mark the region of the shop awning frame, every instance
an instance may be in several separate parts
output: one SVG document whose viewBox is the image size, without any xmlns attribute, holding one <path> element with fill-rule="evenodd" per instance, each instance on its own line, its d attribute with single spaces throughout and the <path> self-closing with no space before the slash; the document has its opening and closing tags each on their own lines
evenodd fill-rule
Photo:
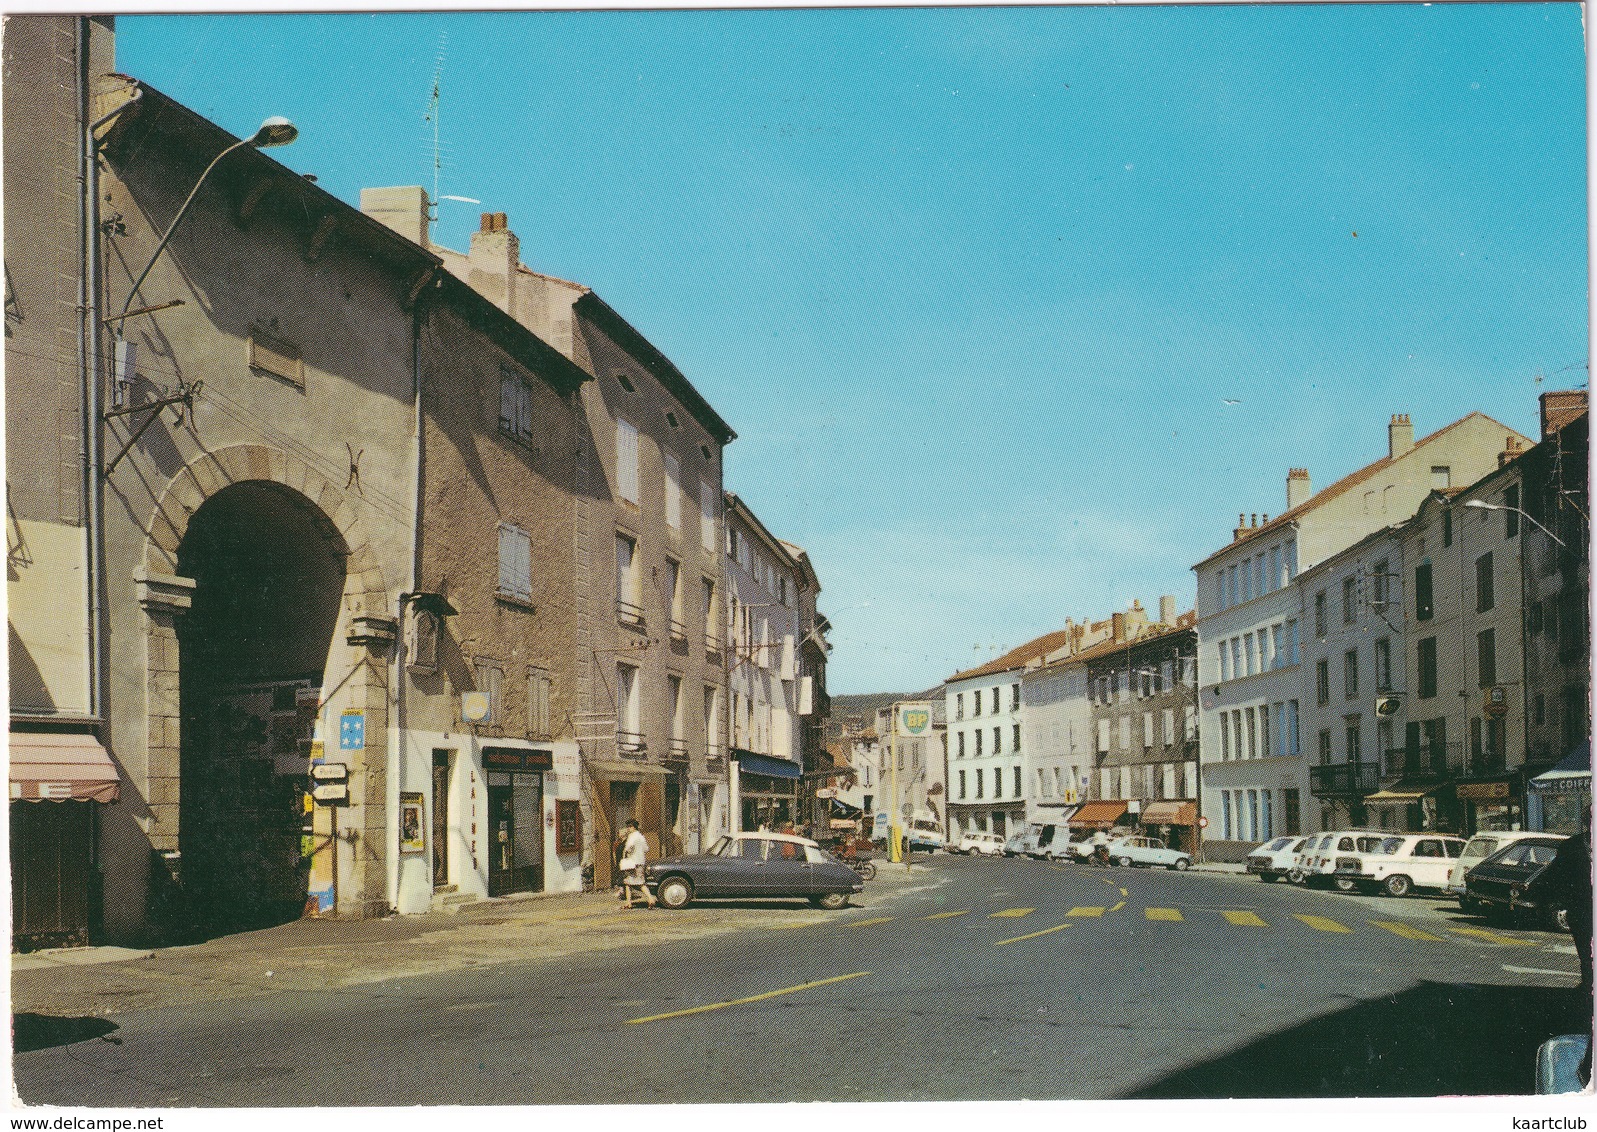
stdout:
<svg viewBox="0 0 1597 1132">
<path fill-rule="evenodd" d="M 1197 822 L 1196 804 L 1189 801 L 1156 801 L 1145 804 L 1140 819 L 1141 823 L 1147 825 L 1166 825 L 1195 826 Z"/>
<path fill-rule="evenodd" d="M 9 763 L 10 797 L 12 801 L 43 802 L 91 801 L 110 804 L 119 801 L 121 777 L 107 750 L 90 734 L 61 732 L 9 732 Z"/>
<path fill-rule="evenodd" d="M 1402 803 L 1411 804 L 1436 793 L 1440 787 L 1436 785 L 1406 785 L 1400 782 L 1391 787 L 1366 795 L 1363 799 L 1364 804 L 1383 804 Z"/>
<path fill-rule="evenodd" d="M 798 764 L 787 760 L 734 748 L 731 755 L 739 764 L 741 772 L 760 774 L 775 778 L 797 780 L 803 777 L 802 769 Z"/>
<path fill-rule="evenodd" d="M 1084 803 L 1068 822 L 1071 827 L 1080 828 L 1110 827 L 1128 811 L 1129 805 L 1124 801 L 1097 800 Z"/>
</svg>

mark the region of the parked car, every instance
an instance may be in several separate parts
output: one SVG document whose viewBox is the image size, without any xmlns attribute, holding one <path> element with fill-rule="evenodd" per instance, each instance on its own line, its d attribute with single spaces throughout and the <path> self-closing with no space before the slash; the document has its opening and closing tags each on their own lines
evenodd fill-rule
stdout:
<svg viewBox="0 0 1597 1132">
<path fill-rule="evenodd" d="M 1328 885 L 1342 891 L 1353 891 L 1356 886 L 1352 877 L 1338 877 L 1334 875 L 1337 854 L 1375 852 L 1384 839 L 1394 835 L 1388 832 L 1368 829 L 1333 831 L 1310 837 L 1298 857 L 1297 866 L 1302 875 L 1302 883 L 1308 886 Z"/>
<path fill-rule="evenodd" d="M 1558 837 L 1562 840 L 1562 835 L 1543 834 L 1529 831 L 1489 831 L 1476 834 L 1467 841 L 1461 854 L 1454 864 L 1444 889 L 1446 894 L 1458 897 L 1462 900 L 1465 895 L 1465 876 L 1475 866 L 1507 844 L 1530 837 Z"/>
<path fill-rule="evenodd" d="M 705 853 L 672 857 L 647 864 L 645 881 L 665 908 L 680 909 L 696 898 L 802 897 L 823 908 L 834 910 L 847 906 L 851 894 L 862 892 L 865 882 L 856 872 L 809 839 L 787 834 L 762 832 L 722 835 Z"/>
<path fill-rule="evenodd" d="M 1538 1048 L 1535 1071 L 1535 1093 L 1539 1095 L 1583 1092 L 1587 1082 L 1583 1078 L 1590 1076 L 1590 1068 L 1586 1061 L 1589 1053 L 1591 1038 L 1588 1034 L 1571 1034 L 1550 1038 Z"/>
<path fill-rule="evenodd" d="M 1562 907 L 1541 907 L 1523 898 L 1524 889 L 1555 857 L 1560 843 L 1566 839 L 1556 835 L 1538 834 L 1508 843 L 1471 869 L 1465 876 L 1466 893 L 1461 899 L 1462 910 L 1501 918 L 1528 915 L 1550 930 L 1558 930 L 1564 924 Z"/>
<path fill-rule="evenodd" d="M 1077 862 L 1086 862 L 1092 855 L 1094 830 L 1083 830 L 1073 834 L 1069 847 L 1070 857 Z M 1105 830 L 1108 836 L 1110 853 L 1113 854 L 1114 846 L 1120 841 L 1131 835 L 1131 831 L 1124 828 Z"/>
<path fill-rule="evenodd" d="M 913 850 L 932 852 L 945 848 L 946 842 L 941 823 L 932 816 L 917 813 L 910 821 L 904 833 L 908 847 Z"/>
<path fill-rule="evenodd" d="M 1114 842 L 1110 847 L 1111 860 L 1122 867 L 1163 867 L 1176 871 L 1184 871 L 1192 865 L 1190 854 L 1167 847 L 1162 839 L 1144 836 L 1130 836 Z"/>
<path fill-rule="evenodd" d="M 1047 823 L 1037 826 L 1038 833 L 1035 846 L 1030 855 L 1038 859 L 1058 859 L 1068 857 L 1071 832 L 1067 825 Z"/>
<path fill-rule="evenodd" d="M 1426 833 L 1394 835 L 1383 838 L 1371 849 L 1360 848 L 1354 853 L 1337 852 L 1333 864 L 1334 879 L 1351 881 L 1356 888 L 1370 891 L 1379 890 L 1390 896 L 1399 897 L 1407 895 L 1416 887 L 1440 890 L 1445 886 L 1454 861 L 1461 855 L 1465 842 L 1459 837 Z"/>
<path fill-rule="evenodd" d="M 956 852 L 964 854 L 997 856 L 1003 853 L 1005 842 L 1003 835 L 977 831 L 971 831 L 962 835 Z"/>
<path fill-rule="evenodd" d="M 1249 853 L 1245 863 L 1246 872 L 1259 876 L 1263 881 L 1273 882 L 1285 877 L 1294 880 L 1301 880 L 1301 874 L 1297 873 L 1296 858 L 1308 838 L 1292 836 L 1276 838 L 1257 847 Z"/>
<path fill-rule="evenodd" d="M 1007 857 L 1025 856 L 1029 857 L 1034 856 L 1041 827 L 1034 824 L 1017 831 L 1009 836 L 1003 847 L 1003 854 Z"/>
</svg>

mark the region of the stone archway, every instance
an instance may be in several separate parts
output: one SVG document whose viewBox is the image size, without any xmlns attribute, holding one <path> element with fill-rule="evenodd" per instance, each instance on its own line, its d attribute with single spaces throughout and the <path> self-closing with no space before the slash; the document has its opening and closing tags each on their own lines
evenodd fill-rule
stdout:
<svg viewBox="0 0 1597 1132">
<path fill-rule="evenodd" d="M 351 820 L 342 823 L 347 844 L 320 838 L 316 870 L 338 895 L 336 906 L 320 909 L 346 915 L 379 914 L 387 909 L 385 863 L 387 737 L 391 646 L 394 634 L 388 587 L 360 515 L 361 505 L 300 457 L 265 445 L 244 444 L 206 453 L 171 478 L 153 511 L 147 531 L 144 561 L 136 576 L 139 599 L 146 612 L 149 839 L 178 888 L 182 888 L 183 663 L 178 622 L 193 606 L 196 582 L 179 571 L 180 554 L 197 512 L 230 488 L 267 489 L 294 502 L 323 541 L 344 562 L 343 578 L 324 668 L 321 735 L 329 756 L 350 764 Z M 339 752 L 337 709 L 362 713 L 367 746 Z M 318 832 L 329 823 L 321 810 Z"/>
</svg>

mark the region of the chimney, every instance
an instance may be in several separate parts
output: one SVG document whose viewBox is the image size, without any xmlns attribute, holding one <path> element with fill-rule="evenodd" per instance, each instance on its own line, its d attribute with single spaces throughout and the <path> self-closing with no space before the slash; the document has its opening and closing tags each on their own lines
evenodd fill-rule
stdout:
<svg viewBox="0 0 1597 1132">
<path fill-rule="evenodd" d="M 1580 390 L 1544 392 L 1540 398 L 1541 431 L 1543 440 L 1559 431 L 1587 410 L 1587 392 Z"/>
<path fill-rule="evenodd" d="M 1126 614 L 1121 612 L 1113 612 L 1112 617 L 1112 639 L 1116 642 L 1124 642 L 1126 638 Z"/>
<path fill-rule="evenodd" d="M 511 316 L 515 316 L 515 280 L 519 262 L 519 239 L 509 230 L 506 213 L 481 213 L 480 230 L 472 235 L 470 245 L 468 283 Z"/>
<path fill-rule="evenodd" d="M 1239 512 L 1237 525 L 1233 533 L 1234 541 L 1239 540 L 1248 533 L 1248 529 L 1245 523 L 1245 514 Z"/>
<path fill-rule="evenodd" d="M 429 226 L 428 203 L 425 191 L 417 186 L 381 188 L 362 188 L 360 195 L 360 209 L 362 213 L 379 221 L 400 235 L 423 248 L 429 248 Z"/>
<path fill-rule="evenodd" d="M 1518 437 L 1511 435 L 1506 437 L 1504 450 L 1499 454 L 1499 467 L 1504 467 L 1523 454 L 1524 450 L 1523 444 Z"/>
<path fill-rule="evenodd" d="M 1394 459 L 1408 452 L 1414 447 L 1413 428 L 1408 414 L 1394 414 L 1389 424 L 1389 457 Z"/>
<path fill-rule="evenodd" d="M 1289 468 L 1286 486 L 1286 509 L 1291 510 L 1307 502 L 1312 494 L 1310 476 L 1307 468 Z"/>
<path fill-rule="evenodd" d="M 1166 626 L 1174 626 L 1176 619 L 1176 600 L 1173 595 L 1161 595 L 1159 602 L 1159 622 Z"/>
</svg>

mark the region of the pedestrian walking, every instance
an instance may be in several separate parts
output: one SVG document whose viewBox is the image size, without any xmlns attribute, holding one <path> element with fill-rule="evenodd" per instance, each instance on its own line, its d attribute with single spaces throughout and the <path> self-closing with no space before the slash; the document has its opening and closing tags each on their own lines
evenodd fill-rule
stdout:
<svg viewBox="0 0 1597 1132">
<path fill-rule="evenodd" d="M 635 906 L 632 888 L 637 888 L 648 908 L 656 907 L 656 899 L 646 886 L 645 869 L 648 844 L 635 819 L 627 819 L 624 828 L 619 865 L 625 906 L 630 909 Z"/>
</svg>

